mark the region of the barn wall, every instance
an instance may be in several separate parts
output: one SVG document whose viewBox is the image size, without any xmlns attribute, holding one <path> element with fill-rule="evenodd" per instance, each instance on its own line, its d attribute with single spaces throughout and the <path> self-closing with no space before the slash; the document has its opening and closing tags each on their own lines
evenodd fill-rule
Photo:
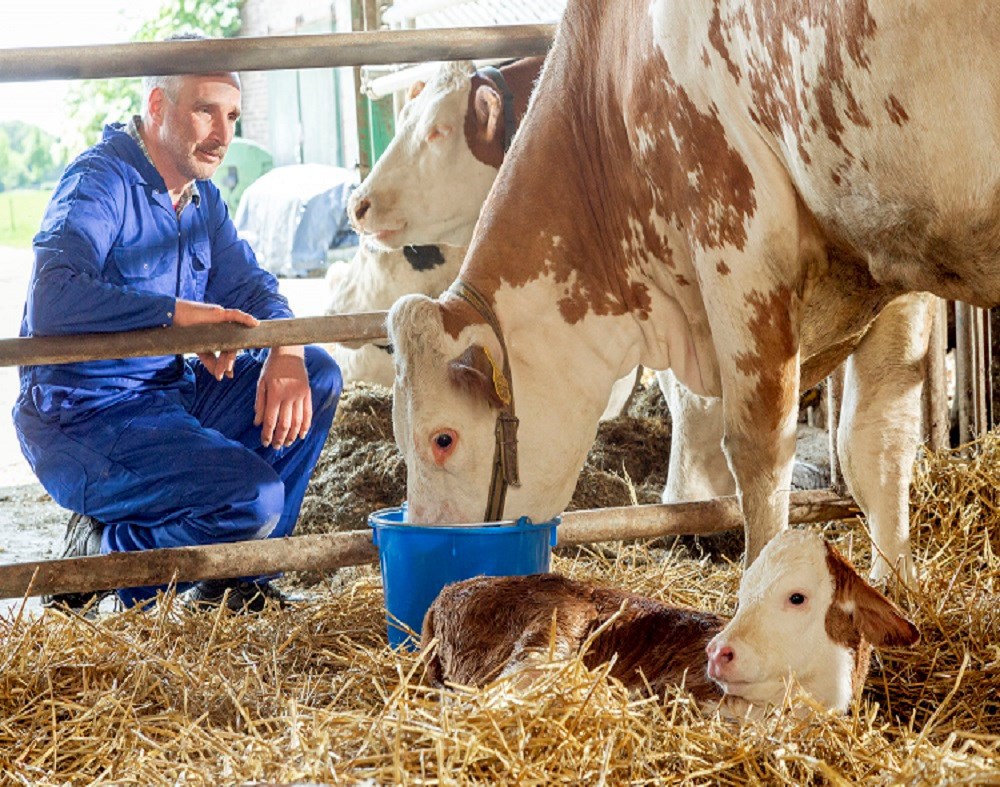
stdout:
<svg viewBox="0 0 1000 787">
<path fill-rule="evenodd" d="M 355 122 L 353 112 L 353 81 L 350 68 L 243 72 L 243 111 L 242 136 L 263 145 L 273 154 L 276 166 L 305 162 L 353 167 L 357 159 Z M 313 34 L 350 31 L 350 0 L 246 0 L 242 12 L 241 36 L 248 37 L 275 35 Z M 341 107 L 338 123 L 337 105 Z"/>
</svg>

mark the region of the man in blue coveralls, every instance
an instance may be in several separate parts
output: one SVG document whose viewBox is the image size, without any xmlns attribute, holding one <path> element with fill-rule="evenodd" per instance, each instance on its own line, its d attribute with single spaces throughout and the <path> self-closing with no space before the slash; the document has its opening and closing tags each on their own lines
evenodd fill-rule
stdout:
<svg viewBox="0 0 1000 787">
<path fill-rule="evenodd" d="M 290 345 L 266 350 L 198 354 L 198 359 L 168 356 L 22 367 L 19 396 L 13 414 L 22 449 L 41 482 L 57 503 L 74 512 L 66 533 L 65 557 L 286 536 L 293 530 L 308 481 L 330 428 L 342 385 L 339 367 L 322 349 Z M 258 320 L 293 317 L 274 277 L 259 266 L 249 245 L 238 238 L 218 189 L 209 179 L 222 161 L 241 110 L 240 81 L 235 73 L 146 78 L 143 112 L 129 123 L 106 126 L 102 141 L 73 161 L 59 182 L 34 241 L 35 259 L 20 336 L 45 336 L 230 322 L 256 327 Z M 200 581 L 187 592 L 192 604 L 258 612 L 269 598 L 284 599 L 264 578 Z M 118 589 L 126 606 L 152 599 L 158 587 Z M 79 609 L 95 594 L 66 594 L 45 601 Z"/>
</svg>

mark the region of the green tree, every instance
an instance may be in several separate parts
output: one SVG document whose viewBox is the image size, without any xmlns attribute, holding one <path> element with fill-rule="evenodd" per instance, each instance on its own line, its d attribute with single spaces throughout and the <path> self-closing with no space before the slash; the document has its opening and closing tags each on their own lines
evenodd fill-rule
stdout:
<svg viewBox="0 0 1000 787">
<path fill-rule="evenodd" d="M 69 91 L 68 104 L 79 137 L 69 145 L 78 151 L 97 142 L 105 125 L 112 122 L 124 121 L 140 111 L 142 98 L 141 80 L 136 78 L 82 80 Z M 236 36 L 240 27 L 240 10 L 243 0 L 164 0 L 157 15 L 143 23 L 132 38 L 133 41 L 161 41 L 173 34 L 195 33 L 212 38 Z"/>
<path fill-rule="evenodd" d="M 30 185 L 37 185 L 56 179 L 64 165 L 64 155 L 56 139 L 39 127 L 16 120 L 0 124 L 0 180 L 5 188 L 15 188 Z"/>
</svg>

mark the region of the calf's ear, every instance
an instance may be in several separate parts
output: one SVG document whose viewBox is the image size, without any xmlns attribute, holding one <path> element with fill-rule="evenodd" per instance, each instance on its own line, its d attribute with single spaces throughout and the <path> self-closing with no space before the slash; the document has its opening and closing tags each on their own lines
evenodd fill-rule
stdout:
<svg viewBox="0 0 1000 787">
<path fill-rule="evenodd" d="M 909 646 L 916 643 L 920 636 L 917 628 L 892 602 L 860 576 L 854 567 L 831 546 L 827 543 L 827 565 L 834 580 L 834 603 L 840 605 L 849 612 L 860 634 L 875 647 Z"/>
<path fill-rule="evenodd" d="M 491 408 L 499 409 L 509 402 L 509 393 L 506 389 L 506 382 L 501 371 L 487 349 L 480 345 L 472 344 L 460 355 L 449 362 L 448 369 L 449 378 L 453 384 L 484 400 Z"/>
</svg>

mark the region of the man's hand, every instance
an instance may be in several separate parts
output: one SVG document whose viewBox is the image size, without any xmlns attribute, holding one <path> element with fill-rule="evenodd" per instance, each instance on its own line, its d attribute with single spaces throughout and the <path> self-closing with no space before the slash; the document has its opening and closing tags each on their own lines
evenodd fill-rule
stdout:
<svg viewBox="0 0 1000 787">
<path fill-rule="evenodd" d="M 259 321 L 251 315 L 238 309 L 227 309 L 217 305 L 176 299 L 173 325 L 181 327 L 196 325 L 232 322 L 252 327 L 259 326 Z M 216 352 L 200 352 L 196 354 L 207 369 L 220 382 L 224 376 L 232 379 L 236 350 Z"/>
<path fill-rule="evenodd" d="M 297 438 L 304 438 L 311 426 L 312 414 L 312 397 L 304 361 L 304 348 L 300 346 L 272 347 L 262 369 L 257 388 L 254 425 L 262 425 L 261 438 L 263 445 L 278 448 L 291 445 Z"/>
</svg>

